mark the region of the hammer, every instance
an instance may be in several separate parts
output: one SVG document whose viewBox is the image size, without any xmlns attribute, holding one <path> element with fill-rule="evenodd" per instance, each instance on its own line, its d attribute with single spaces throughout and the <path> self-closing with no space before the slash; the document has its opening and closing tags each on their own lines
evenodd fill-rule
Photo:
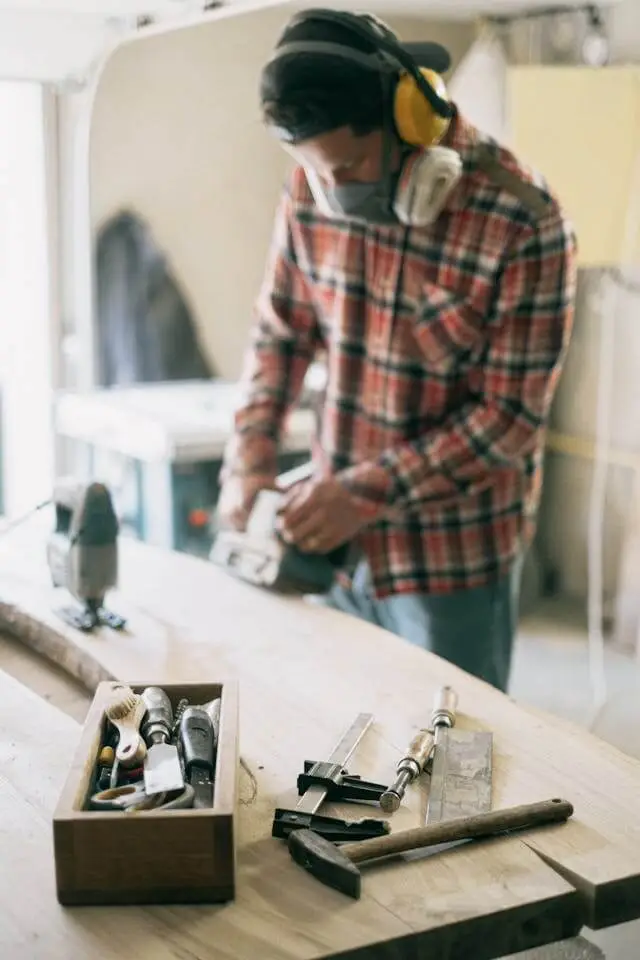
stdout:
<svg viewBox="0 0 640 960">
<path fill-rule="evenodd" d="M 323 883 L 358 900 L 361 892 L 361 874 L 356 864 L 443 843 L 493 836 L 511 831 L 566 821 L 573 813 L 572 803 L 559 799 L 544 801 L 456 819 L 338 846 L 308 829 L 293 830 L 288 839 L 289 851 L 294 861 Z"/>
</svg>

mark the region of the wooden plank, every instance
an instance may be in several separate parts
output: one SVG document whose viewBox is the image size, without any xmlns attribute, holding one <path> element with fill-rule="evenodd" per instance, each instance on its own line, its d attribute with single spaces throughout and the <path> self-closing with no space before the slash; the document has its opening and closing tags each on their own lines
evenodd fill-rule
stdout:
<svg viewBox="0 0 640 960">
<path fill-rule="evenodd" d="M 575 804 L 577 818 L 560 834 L 538 834 L 531 846 L 583 890 L 589 904 L 589 923 L 594 929 L 640 917 L 640 830 L 634 809 L 640 790 L 640 763 L 582 730 L 521 706 L 454 667 L 366 623 L 295 598 L 282 598 L 243 584 L 212 565 L 183 554 L 170 553 L 126 539 L 121 540 L 121 592 L 109 599 L 112 606 L 130 618 L 128 633 L 85 636 L 66 626 L 52 611 L 63 599 L 51 590 L 44 560 L 45 524 L 40 518 L 0 541 L 0 618 L 30 644 L 91 687 L 105 677 L 146 675 L 154 668 L 160 681 L 188 680 L 214 672 L 240 679 L 242 749 L 255 767 L 265 767 L 259 775 L 260 790 L 273 799 L 293 784 L 303 759 L 316 759 L 361 710 L 376 713 L 378 742 L 370 741 L 363 774 L 386 782 L 411 732 L 425 724 L 436 687 L 451 682 L 461 695 L 459 727 L 491 730 L 494 734 L 493 806 L 514 805 L 563 794 Z M 264 717 L 276 718 L 273 729 L 264 726 Z"/>
<path fill-rule="evenodd" d="M 548 775 L 549 757 L 554 756 L 554 771 L 566 762 L 566 776 L 571 778 L 575 795 L 581 797 L 581 814 L 564 836 L 529 835 L 526 843 L 579 889 L 588 901 L 590 927 L 598 929 L 635 919 L 640 915 L 640 827 L 637 816 L 638 782 L 640 763 L 598 738 L 591 736 L 571 721 L 555 717 L 551 720 L 544 712 L 529 708 L 528 712 L 546 732 L 545 736 L 532 739 L 529 757 Z M 553 782 L 560 785 L 560 776 L 557 770 L 553 775 Z M 524 782 L 530 782 L 530 776 L 521 775 Z"/>
<path fill-rule="evenodd" d="M 0 830 L 4 864 L 0 876 L 0 955 L 22 960 L 114 960 L 125 955 L 153 956 L 154 960 L 235 960 L 358 957 L 389 959 L 417 957 L 422 949 L 435 957 L 484 960 L 536 943 L 545 943 L 577 932 L 582 920 L 577 894 L 518 840 L 501 840 L 482 850 L 458 848 L 446 855 L 378 868 L 366 878 L 366 895 L 356 904 L 317 884 L 290 861 L 283 845 L 268 838 L 251 839 L 256 818 L 264 824 L 272 816 L 263 799 L 257 809 L 241 807 L 238 895 L 234 904 L 218 908 L 84 908 L 79 911 L 60 908 L 55 899 L 50 818 L 80 734 L 80 726 L 0 671 L 0 724 L 6 736 L 0 764 Z"/>
<path fill-rule="evenodd" d="M 502 695 L 451 666 L 370 625 L 296 599 L 283 599 L 244 585 L 206 562 L 149 548 L 125 539 L 121 543 L 121 592 L 110 597 L 110 605 L 130 618 L 128 633 L 82 635 L 66 626 L 52 611 L 64 600 L 50 589 L 43 553 L 47 527 L 36 521 L 0 540 L 0 621 L 90 686 L 107 676 L 151 676 L 160 683 L 212 676 L 238 678 L 241 692 L 241 750 L 258 777 L 258 801 L 240 821 L 241 857 L 256 870 L 268 859 L 271 875 L 277 862 L 290 871 L 285 852 L 269 838 L 273 808 L 293 798 L 295 779 L 305 759 L 322 759 L 358 711 L 373 711 L 377 721 L 351 766 L 365 777 L 387 782 L 408 739 L 427 719 L 436 687 L 451 682 L 460 694 L 460 727 L 493 730 L 495 739 L 494 806 L 507 806 L 565 794 L 576 806 L 576 823 L 535 835 L 535 849 L 587 891 L 591 909 L 589 921 L 596 925 L 638 917 L 640 906 L 633 894 L 640 872 L 640 853 L 631 808 L 640 784 L 640 765 L 579 730 L 570 735 L 554 721 L 521 708 Z M 391 888 L 378 891 L 377 871 L 367 875 L 368 897 L 392 897 L 394 914 L 386 917 L 393 941 L 408 931 L 432 936 L 476 921 L 497 916 L 489 893 L 478 907 L 470 890 L 450 882 L 463 862 L 476 890 L 490 889 L 497 876 L 519 877 L 514 898 L 524 907 L 521 884 L 527 872 L 531 904 L 539 902 L 549 875 L 531 857 L 522 871 L 515 870 L 509 844 L 493 844 L 490 861 L 467 850 L 438 861 L 425 860 L 417 868 L 433 889 L 447 892 L 440 903 L 444 920 L 434 920 L 435 898 L 419 925 L 414 922 L 414 901 L 400 894 L 406 871 L 383 874 L 394 879 Z M 394 830 L 414 825 L 424 818 L 425 794 L 413 788 L 406 804 L 393 818 Z M 368 915 L 360 936 L 385 936 L 377 922 Z M 295 877 L 295 890 L 308 889 L 311 878 Z M 610 902 L 615 885 L 624 916 Z M 364 941 L 341 942 L 341 948 L 353 951 Z M 361 905 L 345 912 L 356 922 Z M 513 903 L 505 891 L 505 912 Z"/>
</svg>

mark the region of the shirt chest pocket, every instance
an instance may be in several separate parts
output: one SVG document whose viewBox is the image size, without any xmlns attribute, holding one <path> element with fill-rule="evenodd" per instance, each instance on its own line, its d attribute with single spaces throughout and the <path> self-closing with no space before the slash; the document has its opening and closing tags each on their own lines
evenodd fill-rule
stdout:
<svg viewBox="0 0 640 960">
<path fill-rule="evenodd" d="M 435 283 L 422 281 L 419 292 L 408 289 L 403 290 L 400 314 L 402 318 L 400 337 L 410 336 L 414 343 L 422 363 L 427 370 L 443 376 L 459 373 L 476 362 L 482 354 L 486 341 L 483 319 L 466 298 L 456 294 Z"/>
</svg>

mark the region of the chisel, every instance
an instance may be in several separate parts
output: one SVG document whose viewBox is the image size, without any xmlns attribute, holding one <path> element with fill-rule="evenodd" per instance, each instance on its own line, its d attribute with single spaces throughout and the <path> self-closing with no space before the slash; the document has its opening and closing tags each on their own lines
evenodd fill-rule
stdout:
<svg viewBox="0 0 640 960">
<path fill-rule="evenodd" d="M 165 691 L 158 687 L 147 687 L 140 696 L 146 710 L 140 729 L 141 734 L 148 748 L 144 761 L 143 774 L 146 794 L 150 795 L 184 789 L 184 781 L 177 747 L 170 743 L 173 720 L 173 713 L 171 703 Z"/>
<path fill-rule="evenodd" d="M 418 778 L 426 767 L 436 743 L 442 745 L 442 735 L 444 728 L 452 726 L 455 721 L 455 712 L 457 704 L 457 696 L 451 687 L 446 686 L 439 689 L 436 695 L 431 716 L 431 724 L 429 728 L 421 729 L 412 740 L 405 754 L 397 764 L 395 781 L 389 786 L 380 799 L 380 806 L 387 812 L 394 812 L 399 808 L 408 785 Z"/>
</svg>

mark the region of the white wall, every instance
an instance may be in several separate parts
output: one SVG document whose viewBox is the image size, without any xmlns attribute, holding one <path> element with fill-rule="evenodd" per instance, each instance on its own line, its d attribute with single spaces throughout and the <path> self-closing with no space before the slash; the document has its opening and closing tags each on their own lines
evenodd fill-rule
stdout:
<svg viewBox="0 0 640 960">
<path fill-rule="evenodd" d="M 610 10 L 607 17 L 611 42 L 612 58 L 615 62 L 622 63 L 640 61 L 640 4 L 635 0 L 620 0 L 620 2 Z"/>
<path fill-rule="evenodd" d="M 17 516 L 50 497 L 53 478 L 53 451 L 50 410 L 54 368 L 52 298 L 51 254 L 48 221 L 47 179 L 50 173 L 48 131 L 50 101 L 41 87 L 34 83 L 0 82 L 0 389 L 2 393 L 2 474 L 4 509 L 9 516 Z"/>
<path fill-rule="evenodd" d="M 108 64 L 98 91 L 93 122 L 91 160 L 93 221 L 95 226 L 125 205 L 146 218 L 188 296 L 206 348 L 223 375 L 234 377 L 238 372 L 271 231 L 272 215 L 285 170 L 285 156 L 263 129 L 259 120 L 257 92 L 259 72 L 291 10 L 284 6 L 140 41 L 120 49 Z M 471 25 L 432 23 L 415 19 L 385 18 L 405 39 L 435 38 L 447 44 L 456 64 L 472 40 Z"/>
<path fill-rule="evenodd" d="M 589 461 L 551 454 L 548 461 L 541 521 L 541 541 L 548 560 L 558 573 L 563 592 L 583 599 L 587 592 L 587 547 L 590 493 L 593 471 Z M 559 431 L 590 440 L 594 439 L 600 351 L 601 321 L 596 305 L 601 276 L 596 270 L 581 274 L 573 340 L 554 408 L 554 425 Z M 612 400 L 611 445 L 640 453 L 640 295 L 622 292 L 603 322 L 613 329 L 616 343 L 614 386 Z M 632 478 L 629 470 L 613 466 L 609 471 L 605 520 L 604 555 L 604 584 L 607 606 L 612 609 L 619 580 L 618 575 L 625 530 L 629 524 Z M 624 0 L 610 14 L 611 59 L 616 62 L 640 62 L 640 3 L 636 0 Z"/>
<path fill-rule="evenodd" d="M 596 407 L 600 377 L 602 323 L 615 337 L 614 360 L 615 373 L 611 400 L 611 447 L 640 453 L 640 331 L 638 327 L 638 299 L 621 291 L 602 320 L 597 304 L 602 278 L 599 271 L 590 271 L 580 276 L 574 335 L 554 406 L 553 427 L 561 433 L 580 438 L 595 439 Z M 587 589 L 587 553 L 590 501 L 593 470 L 591 461 L 552 453 L 548 457 L 541 523 L 541 535 L 546 559 L 558 573 L 563 592 L 578 597 L 585 597 Z M 611 465 L 608 476 L 605 524 L 603 576 L 605 594 L 610 608 L 617 589 L 620 558 L 625 530 L 628 525 L 633 476 L 629 469 Z"/>
</svg>

